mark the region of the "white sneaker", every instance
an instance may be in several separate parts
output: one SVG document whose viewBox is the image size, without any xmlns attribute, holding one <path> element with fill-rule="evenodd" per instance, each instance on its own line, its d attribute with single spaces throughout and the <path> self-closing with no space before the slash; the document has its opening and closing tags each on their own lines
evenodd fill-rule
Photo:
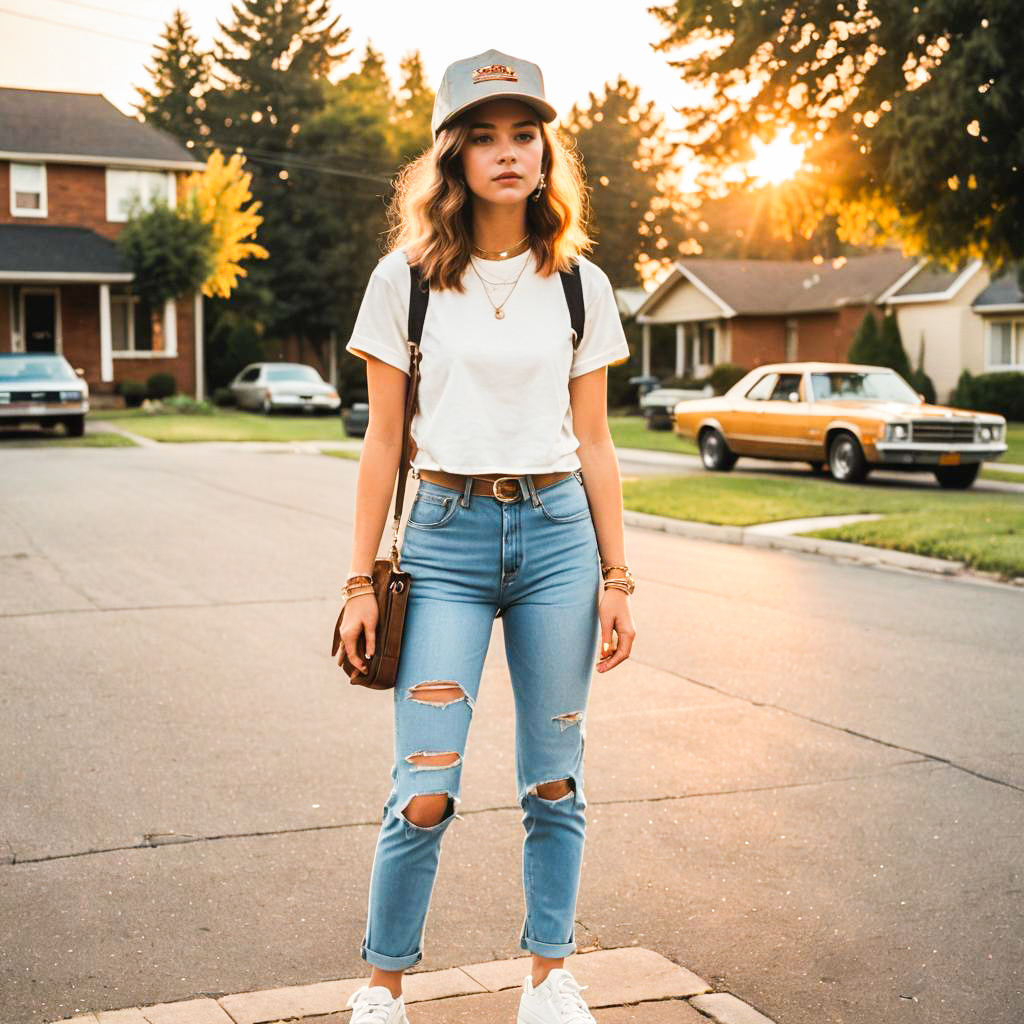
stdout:
<svg viewBox="0 0 1024 1024">
<path fill-rule="evenodd" d="M 541 985 L 533 986 L 532 975 L 525 975 L 517 1020 L 517 1024 L 598 1024 L 579 993 L 588 986 L 579 984 L 568 968 L 557 968 L 550 971 Z"/>
<path fill-rule="evenodd" d="M 386 986 L 371 986 L 367 983 L 352 993 L 345 1006 L 353 1010 L 348 1024 L 410 1024 L 406 1015 L 403 994 L 395 998 Z"/>
</svg>

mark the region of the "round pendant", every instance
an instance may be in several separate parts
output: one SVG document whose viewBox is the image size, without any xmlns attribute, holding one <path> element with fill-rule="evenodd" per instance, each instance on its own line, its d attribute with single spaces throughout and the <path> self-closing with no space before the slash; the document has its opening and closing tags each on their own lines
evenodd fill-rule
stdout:
<svg viewBox="0 0 1024 1024">
<path fill-rule="evenodd" d="M 498 319 L 503 319 L 505 314 L 501 308 L 495 309 L 495 317 Z"/>
</svg>

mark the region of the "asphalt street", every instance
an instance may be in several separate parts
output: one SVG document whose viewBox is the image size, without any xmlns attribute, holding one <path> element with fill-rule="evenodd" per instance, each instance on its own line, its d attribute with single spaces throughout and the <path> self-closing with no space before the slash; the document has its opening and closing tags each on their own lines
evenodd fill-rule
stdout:
<svg viewBox="0 0 1024 1024">
<path fill-rule="evenodd" d="M 304 453 L 170 444 L 145 448 L 6 448 L 0 460 L 0 1022 L 41 1024 L 70 1014 L 357 976 L 370 864 L 392 763 L 391 695 L 349 685 L 328 654 L 339 584 L 347 569 L 357 462 Z M 626 553 L 639 583 L 632 602 L 639 634 L 633 657 L 607 675 L 595 674 L 587 722 L 588 839 L 576 934 L 580 948 L 637 945 L 654 949 L 785 1024 L 1019 1024 L 1024 1017 L 1024 714 L 1021 651 L 1024 593 L 1020 588 L 841 564 L 816 556 L 709 543 L 629 528 Z M 522 812 L 515 800 L 513 706 L 497 619 L 466 757 L 459 819 L 446 835 L 420 971 L 520 955 Z"/>
</svg>

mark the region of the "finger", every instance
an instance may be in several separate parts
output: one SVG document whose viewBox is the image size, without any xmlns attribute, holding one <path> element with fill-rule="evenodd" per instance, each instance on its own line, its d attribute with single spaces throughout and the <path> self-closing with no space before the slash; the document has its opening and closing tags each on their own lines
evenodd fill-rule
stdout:
<svg viewBox="0 0 1024 1024">
<path fill-rule="evenodd" d="M 602 671 L 607 671 L 625 660 L 630 656 L 633 639 L 633 634 L 624 633 L 618 635 L 618 645 L 612 657 L 598 667 Z"/>
<path fill-rule="evenodd" d="M 355 638 L 350 639 L 346 638 L 345 643 L 345 647 L 350 663 L 359 671 L 365 674 L 366 669 L 364 663 L 357 653 L 356 646 L 356 642 Z"/>
</svg>

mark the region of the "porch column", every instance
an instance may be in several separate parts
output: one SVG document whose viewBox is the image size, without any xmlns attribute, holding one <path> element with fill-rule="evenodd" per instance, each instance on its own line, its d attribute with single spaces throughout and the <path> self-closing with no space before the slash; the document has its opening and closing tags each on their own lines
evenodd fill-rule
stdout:
<svg viewBox="0 0 1024 1024">
<path fill-rule="evenodd" d="M 169 356 L 177 356 L 177 324 L 176 303 L 174 299 L 168 299 L 165 303 L 163 318 L 164 336 L 164 351 Z"/>
<path fill-rule="evenodd" d="M 645 322 L 642 326 L 642 361 L 641 372 L 643 376 L 650 376 L 650 347 L 651 343 L 650 324 Z"/>
<path fill-rule="evenodd" d="M 194 330 L 195 398 L 202 401 L 205 397 L 205 357 L 204 344 L 203 297 L 201 291 L 197 290 L 194 295 L 194 310 L 193 314 Z"/>
<path fill-rule="evenodd" d="M 110 285 L 102 282 L 99 291 L 100 356 L 100 382 L 112 382 L 114 378 L 113 369 L 111 316 Z"/>
<path fill-rule="evenodd" d="M 679 377 L 684 375 L 685 369 L 685 324 L 678 322 L 675 326 L 675 376 Z"/>
</svg>

